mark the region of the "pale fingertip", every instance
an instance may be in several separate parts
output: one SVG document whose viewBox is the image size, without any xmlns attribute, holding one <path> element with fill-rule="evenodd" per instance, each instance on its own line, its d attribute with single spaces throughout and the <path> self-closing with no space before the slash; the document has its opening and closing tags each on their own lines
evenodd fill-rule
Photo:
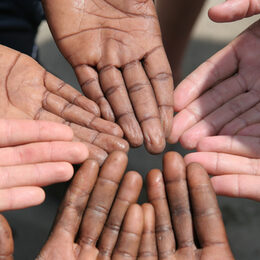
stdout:
<svg viewBox="0 0 260 260">
<path fill-rule="evenodd" d="M 58 163 L 54 166 L 56 167 L 55 171 L 56 179 L 57 177 L 57 182 L 65 182 L 71 179 L 74 173 L 74 171 L 73 167 L 70 163 L 66 162 L 60 162 L 62 163 Z"/>
<path fill-rule="evenodd" d="M 86 160 L 89 156 L 89 152 L 87 146 L 83 143 L 77 142 L 73 142 L 74 145 L 71 148 L 70 152 L 73 159 L 70 161 L 75 164 L 81 163 Z"/>
</svg>

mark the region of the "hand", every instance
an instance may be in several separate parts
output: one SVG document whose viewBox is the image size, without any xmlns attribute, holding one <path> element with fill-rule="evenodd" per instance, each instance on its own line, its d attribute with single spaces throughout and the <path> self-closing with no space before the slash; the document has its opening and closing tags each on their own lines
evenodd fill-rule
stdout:
<svg viewBox="0 0 260 260">
<path fill-rule="evenodd" d="M 216 22 L 230 22 L 242 19 L 246 17 L 249 17 L 260 13 L 260 1 L 258 0 L 226 0 L 225 2 L 217 5 L 209 9 L 209 18 Z"/>
<path fill-rule="evenodd" d="M 44 0 L 43 3 L 48 23 L 50 27 L 55 40 L 60 50 L 73 67 L 85 95 L 96 102 L 99 106 L 103 118 L 112 121 L 116 119 L 123 130 L 126 138 L 133 147 L 142 145 L 144 139 L 147 150 L 152 153 L 162 152 L 165 146 L 165 140 L 169 135 L 172 127 L 173 111 L 173 83 L 171 71 L 162 43 L 160 29 L 153 1 L 149 0 L 130 0 L 126 1 L 112 0 L 88 0 L 80 1 L 70 0 L 65 3 L 61 0 Z"/>
<path fill-rule="evenodd" d="M 0 216 L 0 242 L 1 240 L 0 249 L 0 255 L 2 259 L 9 260 L 13 260 L 14 246 L 14 242 L 11 229 L 6 219 L 1 215 Z"/>
<path fill-rule="evenodd" d="M 198 152 L 189 154 L 185 157 L 185 163 L 197 162 L 203 165 L 209 174 L 216 176 L 210 179 L 217 194 L 226 196 L 247 198 L 260 201 L 260 192 L 259 188 L 260 184 L 260 137 L 244 136 L 218 136 L 216 137 L 206 137 L 201 140 L 198 145 Z M 256 126 L 246 128 L 248 131 L 255 129 Z M 260 128 L 258 125 L 258 132 L 260 132 Z M 256 133 L 254 130 L 250 133 Z"/>
<path fill-rule="evenodd" d="M 43 190 L 38 186 L 44 186 L 69 180 L 73 174 L 73 170 L 72 163 L 82 163 L 88 156 L 88 151 L 85 145 L 81 143 L 71 142 L 73 135 L 72 130 L 67 126 L 50 122 L 27 120 L 6 120 L 0 119 L 0 198 L 0 211 L 19 209 L 37 205 L 43 202 L 45 196 Z"/>
<path fill-rule="evenodd" d="M 250 27 L 227 46 L 208 60 L 187 77 L 177 88 L 175 94 L 175 100 L 176 110 L 180 111 L 174 119 L 171 141 L 175 142 L 179 139 L 183 146 L 186 148 L 192 149 L 196 147 L 200 139 L 207 136 L 222 135 L 232 135 L 239 134 L 243 129 L 249 125 L 260 123 L 260 115 L 259 111 L 260 103 L 260 79 L 259 75 L 260 63 L 260 20 Z"/>
<path fill-rule="evenodd" d="M 81 141 L 85 143 L 89 149 L 90 154 L 90 158 L 96 158 L 101 164 L 106 157 L 108 153 L 114 150 L 119 150 L 128 151 L 128 144 L 124 140 L 120 138 L 123 134 L 120 128 L 115 124 L 101 119 L 97 117 L 99 110 L 95 103 L 89 100 L 73 88 L 46 71 L 35 61 L 29 57 L 6 47 L 0 45 L 0 53 L 1 57 L 0 64 L 0 71 L 1 75 L 0 84 L 0 118 L 32 119 L 53 121 L 61 123 L 67 124 L 74 130 L 74 140 Z"/>
<path fill-rule="evenodd" d="M 141 236 L 143 228 L 143 216 L 141 207 L 135 204 L 139 195 L 142 184 L 142 178 L 138 173 L 134 172 L 127 173 L 124 178 L 117 194 L 118 187 L 127 165 L 127 156 L 122 152 L 113 152 L 107 159 L 99 173 L 99 167 L 95 161 L 87 160 L 82 166 L 75 176 L 70 186 L 60 207 L 55 223 L 54 227 L 48 240 L 37 258 L 38 260 L 57 259 L 69 260 L 78 259 L 86 259 L 90 260 L 95 259 L 103 260 L 108 259 L 135 259 L 138 251 Z"/>
<path fill-rule="evenodd" d="M 147 177 L 147 188 L 149 201 L 152 203 L 155 210 L 155 227 L 159 259 L 172 259 L 176 260 L 189 259 L 218 259 L 227 260 L 234 259 L 231 252 L 227 239 L 225 229 L 215 194 L 210 182 L 207 172 L 199 164 L 191 164 L 186 168 L 185 164 L 182 158 L 178 153 L 170 152 L 164 156 L 163 167 L 163 174 L 158 170 L 152 170 Z M 198 239 L 198 245 L 195 241 L 196 235 Z"/>
</svg>

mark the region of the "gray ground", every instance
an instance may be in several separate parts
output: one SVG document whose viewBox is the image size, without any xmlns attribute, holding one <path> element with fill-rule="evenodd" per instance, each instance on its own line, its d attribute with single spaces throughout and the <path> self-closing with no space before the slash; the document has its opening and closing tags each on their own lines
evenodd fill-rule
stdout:
<svg viewBox="0 0 260 260">
<path fill-rule="evenodd" d="M 7 218 L 12 226 L 15 239 L 15 259 L 24 260 L 32 259 L 36 256 L 48 235 L 53 220 L 55 216 L 57 207 L 62 196 L 65 186 L 63 185 L 56 185 L 47 189 L 47 198 L 43 205 L 29 209 L 6 213 Z M 260 259 L 260 204 L 249 200 L 235 199 L 225 198 L 219 197 L 219 199 L 225 222 L 229 239 L 236 259 L 241 260 L 253 260 Z M 192 71 L 202 62 L 214 53 L 222 48 L 233 38 L 257 18 L 248 19 L 241 22 L 229 24 L 215 24 L 209 21 L 206 14 L 207 7 L 221 1 L 208 1 L 194 30 L 193 36 L 185 59 L 184 70 L 185 75 Z M 38 38 L 40 49 L 40 59 L 42 64 L 48 70 L 74 86 L 78 86 L 77 82 L 70 67 L 59 53 L 51 37 L 46 24 L 42 24 Z M 161 168 L 161 161 L 162 155 L 154 156 L 147 153 L 142 147 L 138 149 L 132 149 L 129 153 L 129 164 L 128 169 L 138 171 L 145 176 L 148 171 L 153 168 Z M 185 151 L 178 145 L 170 145 L 165 150 L 176 150 L 185 155 Z M 142 196 L 141 202 L 145 200 L 145 196 Z"/>
</svg>

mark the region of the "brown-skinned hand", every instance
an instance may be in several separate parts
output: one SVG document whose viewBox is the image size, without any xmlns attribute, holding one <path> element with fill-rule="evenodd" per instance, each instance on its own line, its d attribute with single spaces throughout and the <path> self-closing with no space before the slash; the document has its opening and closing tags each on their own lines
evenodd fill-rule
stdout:
<svg viewBox="0 0 260 260">
<path fill-rule="evenodd" d="M 48 23 L 57 44 L 62 53 L 71 64 L 75 71 L 84 94 L 99 105 L 102 117 L 111 121 L 115 120 L 122 128 L 126 138 L 133 147 L 140 146 L 144 142 L 148 151 L 152 153 L 161 153 L 165 146 L 165 140 L 170 135 L 173 117 L 173 83 L 171 70 L 162 44 L 160 28 L 153 1 L 149 0 L 131 0 L 127 1 L 115 0 L 88 0 L 80 1 L 70 0 L 65 2 L 61 0 L 44 0 L 43 3 Z"/>
<path fill-rule="evenodd" d="M 74 133 L 74 140 L 84 142 L 89 149 L 89 158 L 95 159 L 101 164 L 105 159 L 107 154 L 115 150 L 129 151 L 128 143 L 122 139 L 123 133 L 119 126 L 114 123 L 99 118 L 99 109 L 95 103 L 85 97 L 75 89 L 49 73 L 30 57 L 8 48 L 0 45 L 0 72 L 1 76 L 0 83 L 0 118 L 25 119 L 43 120 L 52 121 L 69 125 L 72 129 Z"/>
<path fill-rule="evenodd" d="M 100 171 L 97 162 L 88 160 L 84 163 L 76 174 L 68 189 L 64 199 L 60 207 L 55 223 L 50 236 L 36 260 L 62 260 L 85 259 L 91 260 L 97 259 L 101 260 L 112 259 L 135 259 L 137 255 L 143 228 L 143 217 L 142 208 L 136 204 L 142 185 L 142 178 L 137 172 L 129 172 L 123 177 L 127 164 L 127 157 L 125 153 L 121 152 L 113 152 L 108 157 Z M 122 181 L 119 189 L 119 184 L 122 179 Z"/>
<path fill-rule="evenodd" d="M 181 260 L 219 260 L 234 260 L 226 235 L 225 229 L 217 201 L 216 196 L 207 173 L 199 164 L 192 164 L 186 167 L 183 158 L 178 154 L 174 152 L 170 152 L 164 155 L 163 166 L 163 174 L 158 170 L 154 170 L 150 171 L 147 177 L 147 187 L 148 197 L 154 208 L 155 214 L 155 225 L 150 227 L 150 244 L 153 243 L 155 236 L 157 241 L 158 255 L 158 259 Z M 154 248 L 146 253 L 151 255 L 151 259 L 157 259 Z M 198 243 L 195 242 L 195 235 L 198 239 Z M 152 208 L 149 213 L 152 214 Z"/>
</svg>

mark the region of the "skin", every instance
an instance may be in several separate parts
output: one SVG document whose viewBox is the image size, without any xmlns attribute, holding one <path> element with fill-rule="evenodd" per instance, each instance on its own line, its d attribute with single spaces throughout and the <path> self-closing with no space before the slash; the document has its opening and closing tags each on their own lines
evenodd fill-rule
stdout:
<svg viewBox="0 0 260 260">
<path fill-rule="evenodd" d="M 192 0 L 194 1 L 186 0 L 157 0 L 155 1 L 161 28 L 162 32 L 162 36 L 164 45 L 169 61 L 173 71 L 173 77 L 175 83 L 179 83 L 182 77 L 181 73 L 183 57 L 190 37 L 191 31 L 205 1 L 206 0 Z M 180 22 L 185 18 L 185 22 Z"/>
<path fill-rule="evenodd" d="M 221 214 L 214 191 L 207 173 L 199 164 L 191 164 L 186 168 L 183 158 L 178 154 L 174 152 L 170 152 L 164 155 L 163 166 L 163 174 L 158 170 L 152 170 L 147 177 L 147 189 L 149 201 L 152 203 L 155 211 L 155 233 L 157 241 L 158 255 L 158 259 L 179 259 L 184 260 L 213 259 L 234 260 L 228 242 Z M 198 243 L 195 242 L 195 235 L 198 239 Z"/>
<path fill-rule="evenodd" d="M 142 187 L 142 178 L 137 172 L 129 172 L 123 177 L 127 164 L 127 156 L 122 152 L 113 152 L 108 157 L 100 171 L 97 162 L 88 159 L 82 166 L 75 176 L 70 186 L 60 207 L 51 235 L 36 260 L 59 259 L 66 259 L 70 260 L 77 259 L 97 259 L 101 260 L 110 259 L 136 259 L 143 229 L 143 212 L 141 207 L 134 202 L 136 202 Z M 119 184 L 122 179 L 122 182 L 119 189 Z"/>
<path fill-rule="evenodd" d="M 153 1 L 149 0 L 131 0 L 127 1 L 111 0 L 86 0 L 80 1 L 70 0 L 65 3 L 61 0 L 44 0 L 43 3 L 48 22 L 55 40 L 62 53 L 71 64 L 78 78 L 84 94 L 98 104 L 103 118 L 111 121 L 115 120 L 122 127 L 125 137 L 133 147 L 141 146 L 143 142 L 150 153 L 161 153 L 165 146 L 165 140 L 171 132 L 173 116 L 173 83 L 171 70 L 162 44 L 160 28 Z"/>
<path fill-rule="evenodd" d="M 247 127 L 260 122 L 259 111 L 259 100 L 258 96 L 259 88 L 259 78 L 258 73 L 260 66 L 260 52 L 258 52 L 260 45 L 260 21 L 257 21 L 223 49 L 213 56 L 199 67 L 185 79 L 180 83 L 175 92 L 175 109 L 180 112 L 174 117 L 173 129 L 169 140 L 173 143 L 179 140 L 185 148 L 190 149 L 196 148 L 199 140 L 206 136 L 223 135 L 232 135 L 239 134 L 243 131 L 247 131 Z"/>
<path fill-rule="evenodd" d="M 128 151 L 129 147 L 127 142 L 121 138 L 123 133 L 119 126 L 111 122 L 99 118 L 99 110 L 96 104 L 85 97 L 72 87 L 65 83 L 48 72 L 30 57 L 8 48 L 0 45 L 0 53 L 1 57 L 0 64 L 0 71 L 1 75 L 0 84 L 0 97 L 1 101 L 0 106 L 0 118 L 9 119 L 28 119 L 53 121 L 71 126 L 74 133 L 74 140 L 83 142 L 89 149 L 89 157 L 95 159 L 101 164 L 110 152 L 116 150 Z"/>
<path fill-rule="evenodd" d="M 72 142 L 73 134 L 72 130 L 67 126 L 51 122 L 27 120 L 10 120 L 0 119 L 0 198 L 0 211 L 19 209 L 37 205 L 43 202 L 45 198 L 45 192 L 39 187 L 69 180 L 73 174 L 73 169 L 72 164 L 83 162 L 88 156 L 88 150 L 84 144 L 76 142 Z"/>
</svg>

